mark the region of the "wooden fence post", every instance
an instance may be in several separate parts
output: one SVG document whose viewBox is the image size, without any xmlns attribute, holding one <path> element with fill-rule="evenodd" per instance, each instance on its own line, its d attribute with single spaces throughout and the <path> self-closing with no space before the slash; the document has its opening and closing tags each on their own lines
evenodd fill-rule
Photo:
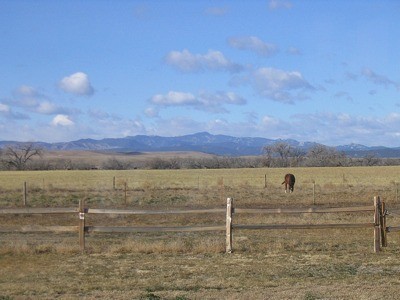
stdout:
<svg viewBox="0 0 400 300">
<path fill-rule="evenodd" d="M 227 202 L 226 219 L 226 253 L 232 253 L 232 223 L 233 203 L 233 199 L 231 198 L 227 198 Z"/>
<path fill-rule="evenodd" d="M 125 181 L 124 186 L 124 201 L 126 207 L 127 204 L 127 181 Z"/>
<path fill-rule="evenodd" d="M 81 199 L 79 202 L 79 239 L 80 249 L 82 253 L 85 251 L 85 215 L 84 200 Z"/>
<path fill-rule="evenodd" d="M 315 187 L 316 187 L 315 181 L 313 181 L 313 205 L 316 205 L 315 191 Z"/>
<path fill-rule="evenodd" d="M 387 235 L 386 216 L 386 212 L 385 203 L 382 199 L 380 209 L 380 217 L 381 235 L 381 246 L 383 247 L 387 247 Z"/>
<path fill-rule="evenodd" d="M 113 180 L 113 190 L 117 189 L 116 188 L 116 179 L 114 175 Z"/>
<path fill-rule="evenodd" d="M 26 180 L 23 184 L 23 206 L 26 206 L 27 204 L 27 184 Z"/>
<path fill-rule="evenodd" d="M 374 252 L 377 253 L 380 251 L 381 233 L 380 214 L 380 198 L 379 196 L 375 196 L 374 199 L 374 209 L 375 207 L 374 214 Z"/>
</svg>

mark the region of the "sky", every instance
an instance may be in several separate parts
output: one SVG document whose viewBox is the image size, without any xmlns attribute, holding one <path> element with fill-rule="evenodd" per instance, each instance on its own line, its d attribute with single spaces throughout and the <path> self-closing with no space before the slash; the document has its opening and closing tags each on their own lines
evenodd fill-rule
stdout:
<svg viewBox="0 0 400 300">
<path fill-rule="evenodd" d="M 258 137 L 316 142 L 331 146 L 355 143 L 370 146 L 400 147 L 400 28 L 398 24 L 400 1 L 392 0 L 252 0 L 248 1 L 174 0 L 133 1 L 124 0 L 0 0 L 0 140 L 62 142 L 87 138 L 98 139 L 143 135 L 176 136 L 204 132 L 242 137 Z"/>
</svg>

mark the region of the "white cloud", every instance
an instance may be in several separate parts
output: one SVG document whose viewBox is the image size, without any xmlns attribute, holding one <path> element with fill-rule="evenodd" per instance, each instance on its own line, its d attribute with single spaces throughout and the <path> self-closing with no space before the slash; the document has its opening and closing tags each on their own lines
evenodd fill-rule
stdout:
<svg viewBox="0 0 400 300">
<path fill-rule="evenodd" d="M 89 80 L 88 75 L 82 72 L 78 72 L 66 77 L 65 77 L 60 81 L 59 86 L 65 92 L 80 96 L 89 96 L 94 94 L 94 90 Z"/>
<path fill-rule="evenodd" d="M 171 132 L 175 135 L 189 134 L 201 131 L 208 131 L 214 134 L 223 134 L 235 136 L 250 136 L 255 137 L 259 136 L 274 139 L 295 139 L 301 142 L 309 141 L 322 143 L 329 146 L 334 146 L 353 143 L 358 143 L 370 146 L 393 146 L 393 140 L 400 135 L 400 114 L 395 113 L 377 118 L 359 116 L 341 113 L 336 114 L 332 113 L 318 113 L 314 114 L 302 114 L 290 116 L 288 120 L 281 119 L 270 115 L 262 116 L 258 121 L 254 120 L 250 122 L 246 121 L 234 121 L 230 119 L 216 118 L 201 122 L 184 117 L 169 119 L 158 118 L 152 130 L 152 134 L 171 136 Z"/>
<path fill-rule="evenodd" d="M 233 63 L 226 58 L 220 51 L 216 51 L 210 50 L 205 54 L 192 54 L 189 50 L 184 49 L 183 51 L 172 51 L 166 55 L 166 63 L 174 67 L 183 72 L 195 72 L 207 70 L 218 71 L 223 71 L 236 72 L 241 70 L 242 68 L 240 65 Z"/>
<path fill-rule="evenodd" d="M 253 36 L 247 36 L 243 37 L 232 37 L 228 39 L 228 42 L 231 47 L 242 50 L 250 50 L 255 52 L 259 54 L 259 55 L 268 56 L 275 54 L 277 50 L 277 48 L 275 45 L 266 43 L 257 37 Z"/>
<path fill-rule="evenodd" d="M 36 112 L 42 114 L 52 114 L 56 113 L 59 109 L 54 103 L 47 101 L 39 103 L 39 104 L 36 109 Z"/>
<path fill-rule="evenodd" d="M 270 127 L 274 126 L 274 127 L 280 124 L 282 122 L 278 119 L 270 116 L 264 116 L 262 119 L 262 124 L 268 127 Z"/>
<path fill-rule="evenodd" d="M 0 113 L 9 113 L 10 111 L 10 107 L 8 105 L 0 103 Z"/>
<path fill-rule="evenodd" d="M 52 121 L 52 125 L 57 126 L 70 126 L 74 125 L 74 123 L 70 118 L 69 116 L 61 114 L 60 114 L 56 116 L 55 116 Z"/>
<path fill-rule="evenodd" d="M 196 96 L 190 93 L 179 92 L 173 91 L 169 91 L 166 95 L 158 94 L 152 97 L 150 100 L 151 103 L 160 107 L 165 106 L 186 106 L 191 107 L 195 109 L 200 110 L 216 113 L 226 113 L 227 111 L 223 106 L 227 104 L 240 105 L 246 104 L 246 100 L 242 97 L 232 92 L 222 92 L 212 93 L 202 92 Z M 149 113 L 152 113 L 155 108 L 149 108 Z"/>
<path fill-rule="evenodd" d="M 169 106 L 176 106 L 187 105 L 196 104 L 197 102 L 195 96 L 190 93 L 188 93 L 171 91 L 167 93 L 169 94 L 164 95 L 158 94 L 152 97 L 150 101 L 154 104 L 158 105 Z"/>
<path fill-rule="evenodd" d="M 0 116 L 8 119 L 8 121 L 11 120 L 26 120 L 30 119 L 28 115 L 18 112 L 13 111 L 11 107 L 9 105 L 2 103 L 0 103 Z M 8 125 L 11 127 L 12 129 L 12 125 Z"/>
<path fill-rule="evenodd" d="M 253 72 L 251 80 L 254 87 L 261 96 L 283 103 L 294 103 L 295 100 L 304 99 L 304 95 L 295 92 L 307 90 L 313 90 L 314 88 L 305 80 L 300 72 L 296 71 L 287 71 L 271 68 L 261 68 Z"/>
<path fill-rule="evenodd" d="M 202 92 L 197 97 L 198 101 L 198 105 L 197 109 L 203 110 L 216 113 L 224 113 L 228 112 L 224 107 L 225 104 L 242 105 L 246 104 L 247 101 L 242 97 L 232 92 L 224 92 L 210 93 Z"/>
<path fill-rule="evenodd" d="M 23 85 L 16 89 L 16 94 L 20 96 L 32 97 L 36 97 L 40 96 L 40 93 L 34 88 L 30 86 L 24 85 Z"/>
<path fill-rule="evenodd" d="M 343 113 L 333 114 L 335 113 L 319 113 L 315 114 L 304 114 L 292 116 L 289 127 L 293 129 L 292 138 L 300 137 L 304 141 L 316 141 L 331 146 L 335 146 L 343 144 L 358 143 L 370 146 L 387 145 L 393 145 L 393 138 L 400 133 L 400 117 L 396 114 L 392 114 L 378 118 L 352 115 Z"/>
<path fill-rule="evenodd" d="M 29 109 L 38 105 L 40 99 L 47 99 L 47 96 L 41 93 L 36 89 L 33 87 L 26 85 L 22 85 L 16 89 L 13 93 L 13 99 L 10 101 L 13 105 Z"/>
</svg>

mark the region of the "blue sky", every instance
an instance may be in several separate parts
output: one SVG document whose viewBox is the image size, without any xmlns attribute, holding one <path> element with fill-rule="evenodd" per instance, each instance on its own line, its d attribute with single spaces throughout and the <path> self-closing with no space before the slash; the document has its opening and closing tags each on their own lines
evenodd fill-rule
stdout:
<svg viewBox="0 0 400 300">
<path fill-rule="evenodd" d="M 357 143 L 367 145 L 400 146 L 400 28 L 398 24 L 400 1 L 344 1 L 258 0 L 246 1 L 208 1 L 160 0 L 156 1 L 0 0 L 0 140 L 60 142 L 85 138 L 126 137 L 140 134 L 168 136 L 176 136 L 205 131 L 216 134 L 319 142 L 330 146 Z"/>
</svg>

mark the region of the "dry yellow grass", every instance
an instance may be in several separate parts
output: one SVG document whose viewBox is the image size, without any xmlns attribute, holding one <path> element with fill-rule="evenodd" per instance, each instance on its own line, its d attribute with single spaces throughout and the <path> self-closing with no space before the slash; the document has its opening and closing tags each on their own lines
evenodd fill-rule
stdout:
<svg viewBox="0 0 400 300">
<path fill-rule="evenodd" d="M 0 233 L 0 299 L 143 299 L 395 299 L 398 294 L 400 270 L 398 259 L 400 252 L 400 237 L 398 233 L 389 233 L 389 246 L 380 254 L 373 254 L 373 229 L 321 229 L 317 230 L 234 230 L 234 254 L 224 254 L 225 240 L 224 232 L 186 233 L 90 234 L 87 238 L 87 254 L 80 255 L 77 234 L 17 233 Z M 117 207 L 158 209 L 207 207 L 225 207 L 226 197 L 233 197 L 237 207 L 303 207 L 312 205 L 314 181 L 317 206 L 336 206 L 371 205 L 374 195 L 380 195 L 386 201 L 389 210 L 394 212 L 388 219 L 389 226 L 400 225 L 400 219 L 396 210 L 400 206 L 396 197 L 396 183 L 400 181 L 400 167 L 361 168 L 239 169 L 235 170 L 113 171 L 1 172 L 0 207 L 20 206 L 22 182 L 27 180 L 29 188 L 29 206 L 75 206 L 82 197 L 90 207 Z M 88 224 L 119 226 L 219 224 L 224 222 L 224 215 L 180 216 L 128 216 L 112 215 L 108 217 L 88 214 L 87 219 Z M 333 214 L 268 216 L 270 215 L 234 215 L 236 223 L 291 223 L 372 222 L 372 215 Z M 76 216 L 12 216 L 1 216 L 0 226 L 13 224 L 76 225 Z M 294 173 L 297 179 L 294 194 L 284 194 L 281 183 L 286 172 Z M 129 187 L 126 202 L 122 185 L 126 179 Z M 117 178 L 117 190 L 112 189 L 113 176 Z"/>
</svg>

